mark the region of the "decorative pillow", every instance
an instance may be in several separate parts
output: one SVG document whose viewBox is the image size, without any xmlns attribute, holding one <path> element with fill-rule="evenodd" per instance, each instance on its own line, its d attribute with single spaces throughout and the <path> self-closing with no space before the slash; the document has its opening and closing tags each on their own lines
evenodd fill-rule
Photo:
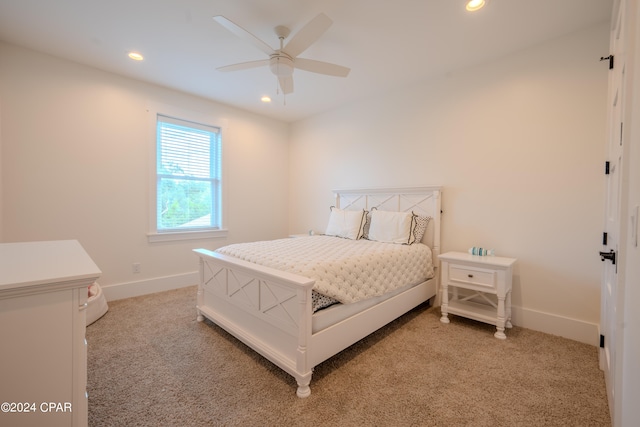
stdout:
<svg viewBox="0 0 640 427">
<path fill-rule="evenodd" d="M 365 220 L 367 211 L 363 210 L 359 211 L 346 211 L 335 207 L 331 207 L 331 211 L 329 221 L 326 229 L 325 234 L 331 236 L 342 237 L 355 240 L 360 239 L 363 235 Z"/>
<path fill-rule="evenodd" d="M 368 235 L 369 240 L 373 240 L 381 242 L 393 243 L 410 244 L 415 241 L 415 236 L 414 232 L 416 225 L 416 215 L 411 212 L 394 212 L 388 211 L 372 210 L 371 215 L 371 222 Z"/>
<path fill-rule="evenodd" d="M 369 233 L 371 222 L 371 212 L 367 212 L 366 216 L 365 217 L 365 224 L 363 230 L 363 238 L 365 239 L 369 239 Z M 375 210 L 376 209 L 375 207 L 371 210 Z"/>
<path fill-rule="evenodd" d="M 431 216 L 416 216 L 416 226 L 414 230 L 414 238 L 415 236 L 414 242 L 420 243 L 426 230 L 428 224 L 431 219 Z"/>
</svg>

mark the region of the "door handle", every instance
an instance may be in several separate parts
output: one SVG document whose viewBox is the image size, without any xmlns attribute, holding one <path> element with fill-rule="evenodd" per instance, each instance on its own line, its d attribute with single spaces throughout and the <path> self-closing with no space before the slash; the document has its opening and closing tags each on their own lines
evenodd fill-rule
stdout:
<svg viewBox="0 0 640 427">
<path fill-rule="evenodd" d="M 614 250 L 610 250 L 610 252 L 599 252 L 599 254 L 601 258 L 602 261 L 608 260 L 612 261 L 612 264 L 615 265 L 616 263 L 616 253 Z"/>
</svg>

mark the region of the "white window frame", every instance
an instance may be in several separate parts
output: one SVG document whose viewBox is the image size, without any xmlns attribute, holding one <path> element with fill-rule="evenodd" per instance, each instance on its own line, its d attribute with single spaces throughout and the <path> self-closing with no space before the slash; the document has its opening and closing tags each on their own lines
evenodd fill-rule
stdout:
<svg viewBox="0 0 640 427">
<path fill-rule="evenodd" d="M 149 206 L 149 230 L 147 237 L 150 243 L 226 237 L 228 233 L 225 225 L 227 197 L 225 174 L 225 148 L 224 137 L 227 120 L 214 115 L 191 111 L 175 107 L 162 105 L 148 107 L 150 136 L 149 137 L 151 149 L 150 165 Z M 221 141 L 221 170 L 220 201 L 219 205 L 220 227 L 215 229 L 192 229 L 181 231 L 158 231 L 157 216 L 157 127 L 158 115 L 164 116 L 187 122 L 191 122 L 219 129 Z"/>
</svg>

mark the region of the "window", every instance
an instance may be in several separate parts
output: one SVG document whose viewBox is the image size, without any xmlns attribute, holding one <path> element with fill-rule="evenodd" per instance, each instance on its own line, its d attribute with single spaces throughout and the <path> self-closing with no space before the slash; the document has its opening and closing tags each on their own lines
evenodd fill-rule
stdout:
<svg viewBox="0 0 640 427">
<path fill-rule="evenodd" d="M 155 219 L 157 235 L 172 234 L 179 237 L 180 233 L 189 233 L 218 230 L 222 228 L 221 202 L 221 153 L 222 149 L 220 128 L 157 114 L 156 127 L 156 194 Z"/>
</svg>

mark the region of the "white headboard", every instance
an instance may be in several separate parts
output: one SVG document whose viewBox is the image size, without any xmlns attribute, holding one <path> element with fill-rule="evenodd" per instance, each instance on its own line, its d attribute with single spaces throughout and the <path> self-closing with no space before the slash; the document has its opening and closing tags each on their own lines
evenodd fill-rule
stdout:
<svg viewBox="0 0 640 427">
<path fill-rule="evenodd" d="M 426 187 L 386 188 L 364 189 L 354 189 L 334 190 L 336 207 L 345 210 L 359 210 L 364 209 L 369 211 L 374 207 L 380 210 L 407 212 L 411 211 L 418 215 L 425 216 L 431 216 L 432 218 L 421 241 L 431 247 L 434 259 L 434 265 L 438 265 L 438 256 L 440 252 L 441 198 L 441 186 L 428 186 Z"/>
</svg>

